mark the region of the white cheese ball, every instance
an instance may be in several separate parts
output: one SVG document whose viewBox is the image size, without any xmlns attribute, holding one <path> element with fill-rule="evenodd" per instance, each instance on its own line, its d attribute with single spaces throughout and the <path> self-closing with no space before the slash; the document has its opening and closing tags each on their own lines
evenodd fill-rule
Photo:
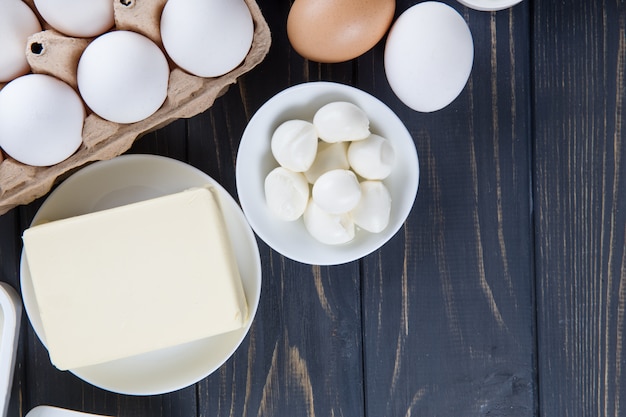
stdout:
<svg viewBox="0 0 626 417">
<path fill-rule="evenodd" d="M 299 218 L 305 211 L 309 198 L 309 185 L 302 173 L 297 173 L 282 167 L 277 167 L 266 176 L 264 184 L 266 200 L 268 206 L 274 215 L 280 219 L 286 221 L 293 221 Z"/>
<path fill-rule="evenodd" d="M 25 52 L 27 45 L 28 37 L 42 30 L 39 22 L 34 12 L 22 0 L 2 0 L 0 3 L 0 82 L 7 82 L 27 73 L 30 71 Z"/>
<path fill-rule="evenodd" d="M 43 18 L 51 26 L 58 31 L 72 37 L 94 37 L 102 34 L 114 26 L 114 9 L 112 0 L 90 0 L 86 1 L 66 0 L 35 0 L 35 6 Z"/>
<path fill-rule="evenodd" d="M 361 191 L 358 180 L 355 174 L 349 170 L 338 169 L 329 171 L 321 175 L 313 185 L 312 192 L 313 201 L 323 210 L 332 214 L 336 214 L 348 212 L 354 208 L 358 203 L 361 197 Z"/>
<path fill-rule="evenodd" d="M 252 44 L 254 31 L 253 21 L 249 8 L 243 0 L 168 0 L 162 13 L 160 27 L 163 44 L 167 53 L 176 64 L 191 74 L 202 77 L 216 77 L 224 74 L 236 68 L 244 59 L 248 53 Z"/>
<path fill-rule="evenodd" d="M 0 90 L 0 147 L 9 155 L 18 161 L 31 166 L 49 166 L 59 163 L 73 154 L 82 143 L 82 131 L 85 115 L 83 102 L 73 88 L 61 81 L 51 76 L 40 74 L 29 74 L 17 78 Z"/>
<path fill-rule="evenodd" d="M 367 138 L 360 141 L 353 141 L 348 148 L 347 157 L 351 167 L 356 173 L 364 178 L 372 180 L 381 180 L 390 175 L 394 163 L 395 155 L 393 147 L 389 140 L 378 135 L 372 134 Z"/>
<path fill-rule="evenodd" d="M 384 230 L 387 226 L 389 222 L 391 210 L 391 196 L 386 186 L 380 181 L 363 181 L 360 185 L 362 197 L 356 207 L 352 210 L 351 214 L 355 224 L 363 229 L 373 233 L 378 233 Z"/>
<path fill-rule="evenodd" d="M 336 169 L 349 169 L 350 167 L 347 157 L 347 152 L 349 144 L 348 142 L 327 143 L 322 141 L 318 143 L 318 148 L 317 155 L 311 167 L 306 171 L 304 173 L 309 183 L 313 184 L 323 173 Z"/>
<path fill-rule="evenodd" d="M 159 47 L 147 37 L 131 31 L 112 31 L 98 37 L 87 46 L 79 61 L 77 72 L 77 79 L 79 91 L 85 102 L 97 115 L 107 120 L 118 123 L 133 123 L 143 120 L 155 113 L 166 99 L 169 79 L 169 66 L 165 56 Z"/>
<path fill-rule="evenodd" d="M 313 123 L 317 129 L 320 139 L 331 143 L 345 141 L 361 140 L 366 138 L 370 135 L 369 124 L 369 120 L 364 111 L 353 103 L 338 101 L 329 103 L 318 109 L 313 118 Z"/>
<path fill-rule="evenodd" d="M 336 214 L 331 214 L 322 209 L 312 200 L 308 205 L 303 216 L 305 227 L 312 237 L 324 244 L 333 245 L 344 244 L 354 239 L 355 233 L 355 229 L 354 222 L 348 213 Z"/>
<path fill-rule="evenodd" d="M 295 172 L 303 172 L 309 169 L 313 163 L 317 154 L 318 140 L 317 134 L 315 128 L 312 123 L 302 120 L 290 120 L 281 124 L 274 132 L 271 139 L 271 150 L 274 157 L 280 165 Z"/>
</svg>

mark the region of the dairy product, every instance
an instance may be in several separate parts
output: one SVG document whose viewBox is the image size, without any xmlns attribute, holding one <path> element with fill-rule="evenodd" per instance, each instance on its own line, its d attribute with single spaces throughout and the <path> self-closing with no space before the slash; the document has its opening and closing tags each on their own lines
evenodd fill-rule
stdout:
<svg viewBox="0 0 626 417">
<path fill-rule="evenodd" d="M 315 159 L 311 167 L 303 173 L 311 185 L 316 182 L 319 177 L 324 173 L 334 169 L 349 169 L 350 165 L 347 158 L 347 153 L 349 142 L 344 142 L 328 143 L 320 140 L 318 147 L 318 151 Z"/>
<path fill-rule="evenodd" d="M 374 180 L 369 180 L 360 182 L 361 198 L 358 204 L 350 213 L 355 224 L 363 229 L 373 233 L 379 233 L 383 231 L 389 223 L 391 210 L 391 196 L 389 191 L 382 181 Z"/>
<path fill-rule="evenodd" d="M 307 230 L 313 237 L 324 244 L 333 245 L 337 245 L 346 243 L 352 240 L 355 235 L 355 225 L 351 217 L 348 213 L 332 214 L 321 209 L 312 199 L 307 206 L 303 216 L 304 223 Z"/>
<path fill-rule="evenodd" d="M 296 220 L 303 214 L 309 199 L 309 185 L 302 173 L 291 171 L 283 167 L 277 167 L 269 173 L 265 179 L 264 186 L 267 204 L 271 211 L 280 219 L 286 221 L 291 221 Z"/>
<path fill-rule="evenodd" d="M 356 173 L 364 178 L 371 180 L 382 180 L 389 176 L 392 170 L 395 158 L 394 150 L 389 140 L 380 136 L 372 133 L 369 137 L 363 140 L 351 142 L 347 153 L 347 157 L 351 167 Z"/>
<path fill-rule="evenodd" d="M 362 109 L 350 102 L 336 101 L 327 104 L 318 109 L 313 118 L 313 123 L 317 130 L 319 138 L 330 143 L 345 141 L 361 140 L 367 138 L 370 134 L 368 117 Z"/>
<path fill-rule="evenodd" d="M 248 322 L 248 310 L 236 262 L 224 224 L 216 191 L 210 187 L 201 187 L 158 198 L 98 212 L 42 224 L 26 230 L 23 237 L 25 252 L 51 361 L 60 370 L 80 368 L 173 346 L 241 328 Z"/>
<path fill-rule="evenodd" d="M 280 165 L 295 172 L 303 172 L 309 169 L 313 163 L 317 154 L 318 140 L 316 129 L 312 123 L 302 120 L 288 120 L 280 125 L 274 132 L 271 139 L 271 150 L 274 157 Z"/>
<path fill-rule="evenodd" d="M 315 202 L 320 208 L 329 213 L 334 214 L 346 213 L 353 209 L 358 203 L 361 197 L 361 191 L 358 180 L 355 174 L 349 170 L 338 169 L 329 171 L 321 175 L 312 187 L 312 197 Z"/>
</svg>

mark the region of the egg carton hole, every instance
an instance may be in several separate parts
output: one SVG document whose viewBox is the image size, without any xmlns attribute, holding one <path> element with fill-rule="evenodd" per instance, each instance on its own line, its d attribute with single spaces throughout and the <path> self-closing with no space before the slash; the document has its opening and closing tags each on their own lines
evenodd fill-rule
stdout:
<svg viewBox="0 0 626 417">
<path fill-rule="evenodd" d="M 30 49 L 33 54 L 37 55 L 41 55 L 43 52 L 44 48 L 43 44 L 42 44 L 38 42 L 35 42 L 30 45 Z"/>
</svg>

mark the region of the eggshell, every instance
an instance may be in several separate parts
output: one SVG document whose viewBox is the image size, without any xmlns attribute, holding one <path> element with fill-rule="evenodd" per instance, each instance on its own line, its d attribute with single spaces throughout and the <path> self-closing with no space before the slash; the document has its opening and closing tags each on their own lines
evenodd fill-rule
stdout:
<svg viewBox="0 0 626 417">
<path fill-rule="evenodd" d="M 384 55 L 384 64 L 386 76 L 393 91 L 401 101 L 414 110 L 422 112 L 431 112 L 439 110 L 450 104 L 460 94 L 467 82 L 473 65 L 473 40 L 470 30 L 462 16 L 453 8 L 441 2 L 428 1 L 414 5 L 401 14 L 392 27 L 387 38 Z"/>
<path fill-rule="evenodd" d="M 316 156 L 318 144 L 318 139 L 316 129 L 312 123 L 302 120 L 288 120 L 280 125 L 274 132 L 271 139 L 271 150 L 274 157 L 279 164 L 284 167 L 296 172 L 302 172 L 308 170 L 312 165 Z"/>
<path fill-rule="evenodd" d="M 336 214 L 331 214 L 321 209 L 314 201 L 310 201 L 305 211 L 303 216 L 305 227 L 312 237 L 324 244 L 333 245 L 343 244 L 349 242 L 354 239 L 355 233 L 355 225 L 350 215 L 346 213 Z"/>
<path fill-rule="evenodd" d="M 87 105 L 102 118 L 117 123 L 131 123 L 140 121 L 150 116 L 158 110 L 166 99 L 170 71 L 167 60 L 160 48 L 145 36 L 129 31 L 112 31 L 100 36 L 87 46 L 78 63 L 77 80 L 79 91 Z"/>
<path fill-rule="evenodd" d="M 391 210 L 391 195 L 384 183 L 380 181 L 364 181 L 360 183 L 361 193 L 361 198 L 358 204 L 350 213 L 355 224 L 363 229 L 373 233 L 380 233 L 386 228 L 389 222 Z"/>
<path fill-rule="evenodd" d="M 312 197 L 314 202 L 323 210 L 332 214 L 338 214 L 351 211 L 358 203 L 361 197 L 361 190 L 356 176 L 352 171 L 348 170 L 337 169 L 329 171 L 321 175 L 314 184 L 312 188 Z"/>
<path fill-rule="evenodd" d="M 249 9 L 243 0 L 168 0 L 162 14 L 160 25 L 162 39 L 165 50 L 170 57 L 178 66 L 194 75 L 204 77 L 214 77 L 222 75 L 236 68 L 244 59 L 251 47 L 254 31 L 253 21 Z"/>
<path fill-rule="evenodd" d="M 338 101 L 329 103 L 318 109 L 314 115 L 313 122 L 318 132 L 318 136 L 323 140 L 330 143 L 365 139 L 370 134 L 369 127 L 369 120 L 365 112 L 353 103 Z"/>
<path fill-rule="evenodd" d="M 29 36 L 42 30 L 41 26 L 34 12 L 25 3 L 20 0 L 2 0 L 0 3 L 0 82 L 7 82 L 27 73 L 30 71 L 25 54 L 26 47 Z"/>
<path fill-rule="evenodd" d="M 294 49 L 303 57 L 317 62 L 330 63 L 347 61 L 363 54 L 375 46 L 384 36 L 392 22 L 395 10 L 395 0 L 296 0 L 291 7 L 287 21 L 287 32 L 289 40 Z"/>
<path fill-rule="evenodd" d="M 0 147 L 11 157 L 24 164 L 36 166 L 49 166 L 59 163 L 73 154 L 82 143 L 82 131 L 85 115 L 83 103 L 75 90 L 63 82 L 51 76 L 39 74 L 28 74 L 15 79 L 6 85 L 0 92 Z"/>
<path fill-rule="evenodd" d="M 292 221 L 301 217 L 305 210 L 309 199 L 309 184 L 301 173 L 294 172 L 282 167 L 277 167 L 270 172 L 265 178 L 264 185 L 266 201 L 271 211 L 280 219 L 286 221 Z"/>
<path fill-rule="evenodd" d="M 42 17 L 48 24 L 58 31 L 72 37 L 94 37 L 102 34 L 111 28 L 114 24 L 113 0 L 89 0 L 85 1 L 67 0 L 34 0 L 34 4 Z"/>
<path fill-rule="evenodd" d="M 389 176 L 392 170 L 395 157 L 394 149 L 390 141 L 378 135 L 372 134 L 369 137 L 363 140 L 351 142 L 347 154 L 348 160 L 352 169 L 359 175 L 364 178 L 372 180 L 381 180 Z"/>
</svg>

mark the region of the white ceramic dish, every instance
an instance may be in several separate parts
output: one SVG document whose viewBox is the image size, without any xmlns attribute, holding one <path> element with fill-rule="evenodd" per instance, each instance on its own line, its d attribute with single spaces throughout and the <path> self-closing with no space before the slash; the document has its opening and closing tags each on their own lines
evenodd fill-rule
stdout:
<svg viewBox="0 0 626 417">
<path fill-rule="evenodd" d="M 51 406 L 44 405 L 42 406 L 38 406 L 34 408 L 27 413 L 25 417 L 103 417 L 105 416 L 96 415 L 77 411 L 60 408 Z"/>
<path fill-rule="evenodd" d="M 237 203 L 216 181 L 201 171 L 182 162 L 164 157 L 149 155 L 124 155 L 108 161 L 97 162 L 75 173 L 56 188 L 45 201 L 33 220 L 33 224 L 46 220 L 56 220 L 156 197 L 209 183 L 219 191 L 226 224 L 235 252 L 249 306 L 250 319 L 246 327 L 236 331 L 187 344 L 125 359 L 70 371 L 92 385 L 114 392 L 133 395 L 154 395 L 173 391 L 190 385 L 206 377 L 222 365 L 234 352 L 243 340 L 247 333 L 257 310 L 261 286 L 261 265 L 256 239 Z M 22 253 L 21 272 L 21 286 L 25 309 L 33 328 L 44 345 L 45 340 L 27 264 Z"/>
<path fill-rule="evenodd" d="M 460 3 L 466 6 L 476 10 L 483 11 L 496 11 L 505 9 L 513 6 L 521 2 L 523 0 L 456 0 Z"/>
<path fill-rule="evenodd" d="M 0 416 L 6 415 L 11 392 L 18 341 L 22 309 L 22 304 L 19 296 L 15 290 L 6 283 L 0 282 Z"/>
<path fill-rule="evenodd" d="M 360 258 L 378 249 L 397 233 L 412 209 L 417 192 L 419 179 L 419 168 L 417 152 L 411 135 L 397 115 L 381 101 L 366 92 L 346 85 L 329 82 L 311 82 L 291 87 L 275 95 L 258 110 L 251 119 L 243 134 L 236 163 L 236 181 L 240 202 L 248 221 L 256 233 L 272 248 L 288 258 L 307 264 L 320 265 L 332 265 L 346 263 Z M 351 242 L 341 245 L 326 245 L 315 240 L 307 231 L 301 219 L 291 222 L 280 221 L 268 210 L 264 193 L 264 178 L 277 165 L 271 153 L 270 142 L 273 131 L 284 121 L 292 119 L 312 120 L 315 111 L 325 104 L 339 100 L 352 102 L 363 109 L 370 119 L 370 128 L 372 132 L 387 138 L 392 142 L 396 156 L 396 163 L 390 176 L 384 181 L 392 196 L 392 209 L 390 223 L 382 233 L 370 233 L 360 229 Z"/>
</svg>

